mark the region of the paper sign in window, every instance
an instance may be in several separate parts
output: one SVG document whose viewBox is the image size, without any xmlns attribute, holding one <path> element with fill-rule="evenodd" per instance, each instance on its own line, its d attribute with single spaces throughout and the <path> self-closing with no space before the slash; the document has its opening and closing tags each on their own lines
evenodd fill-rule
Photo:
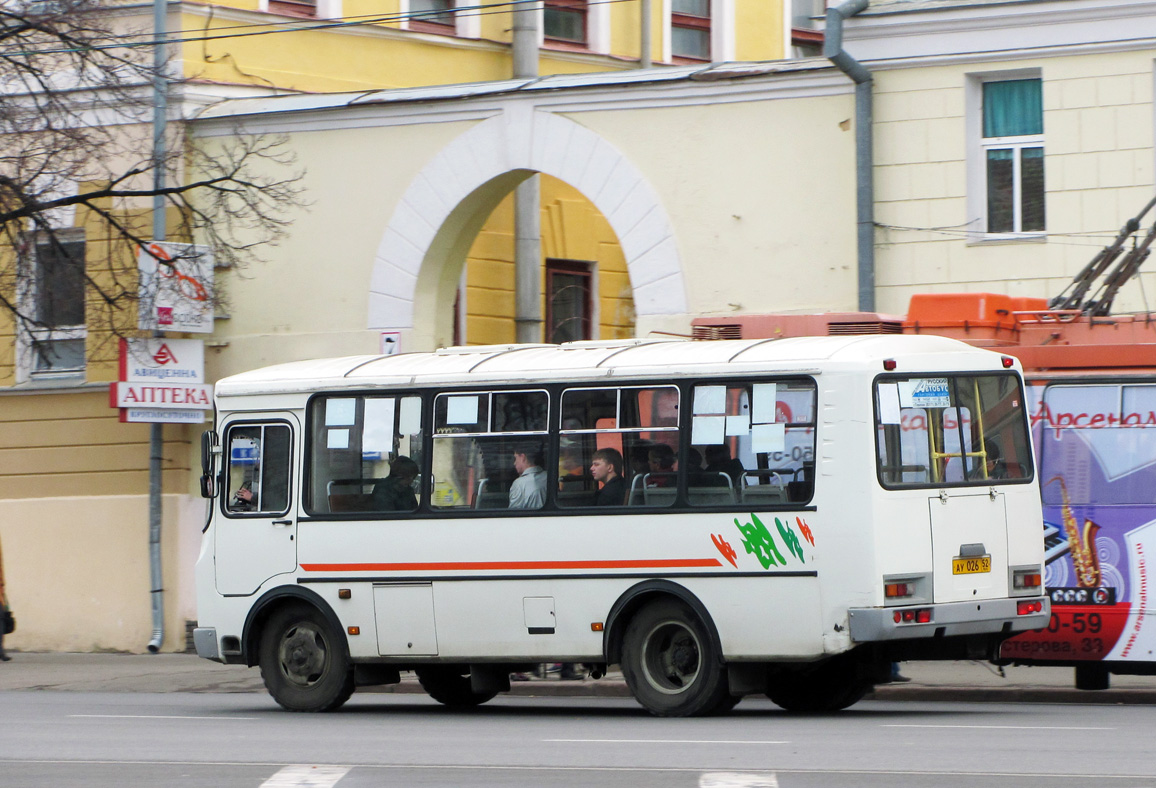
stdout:
<svg viewBox="0 0 1156 788">
<path fill-rule="evenodd" d="M 754 424 L 768 424 L 776 422 L 777 392 L 777 384 L 773 383 L 755 384 L 753 388 L 753 397 L 751 419 Z"/>
<path fill-rule="evenodd" d="M 712 445 L 724 443 L 726 419 L 724 416 L 692 416 L 692 434 L 691 443 L 697 445 Z"/>
<path fill-rule="evenodd" d="M 741 437 L 746 436 L 750 433 L 750 420 L 749 415 L 742 415 L 726 416 L 725 435 L 729 437 L 737 436 Z"/>
<path fill-rule="evenodd" d="M 362 440 L 362 453 L 375 452 L 380 452 L 385 455 L 392 453 L 394 446 L 394 435 L 393 431 L 395 410 L 395 398 L 366 398 L 364 405 L 364 428 Z"/>
<path fill-rule="evenodd" d="M 726 386 L 696 386 L 694 392 L 693 415 L 707 415 L 726 414 Z"/>
<path fill-rule="evenodd" d="M 897 382 L 899 390 L 900 403 L 903 408 L 939 408 L 952 407 L 948 378 L 922 378 L 910 380 L 901 380 Z"/>
<path fill-rule="evenodd" d="M 771 453 L 785 451 L 785 424 L 779 423 L 777 424 L 755 424 L 752 429 L 752 450 L 756 453 Z"/>
<path fill-rule="evenodd" d="M 327 433 L 327 449 L 345 449 L 349 448 L 349 429 L 329 429 Z"/>
<path fill-rule="evenodd" d="M 478 421 L 479 409 L 478 396 L 455 396 L 448 398 L 447 411 L 447 424 L 461 424 L 476 425 Z"/>
<path fill-rule="evenodd" d="M 352 426 L 355 422 L 356 400 L 352 398 L 331 398 L 326 400 L 325 421 L 326 426 Z"/>
<path fill-rule="evenodd" d="M 399 420 L 399 433 L 403 435 L 412 435 L 421 431 L 421 397 L 406 397 L 401 399 L 400 415 Z"/>
<path fill-rule="evenodd" d="M 880 424 L 901 424 L 901 410 L 898 386 L 894 383 L 880 383 L 878 387 L 879 413 Z"/>
</svg>

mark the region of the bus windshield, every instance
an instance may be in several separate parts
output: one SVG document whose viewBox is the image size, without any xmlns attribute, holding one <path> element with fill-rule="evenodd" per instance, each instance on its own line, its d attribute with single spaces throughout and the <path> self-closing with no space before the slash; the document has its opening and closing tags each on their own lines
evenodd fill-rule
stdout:
<svg viewBox="0 0 1156 788">
<path fill-rule="evenodd" d="M 957 375 L 882 377 L 876 383 L 876 419 L 879 477 L 884 487 L 980 485 L 1000 480 L 1025 481 L 1033 477 L 1023 393 L 1017 376 L 1008 374 L 972 376 Z"/>
</svg>

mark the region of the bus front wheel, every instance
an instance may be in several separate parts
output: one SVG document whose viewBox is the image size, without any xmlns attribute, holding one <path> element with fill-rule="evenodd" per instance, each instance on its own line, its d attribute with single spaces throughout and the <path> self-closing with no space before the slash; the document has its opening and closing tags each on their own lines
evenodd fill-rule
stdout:
<svg viewBox="0 0 1156 788">
<path fill-rule="evenodd" d="M 484 703 L 496 696 L 497 692 L 476 692 L 472 690 L 469 667 L 448 665 L 433 665 L 414 669 L 421 686 L 431 698 L 448 707 L 455 708 L 470 708 Z"/>
<path fill-rule="evenodd" d="M 338 635 L 320 612 L 312 606 L 296 604 L 283 607 L 272 614 L 263 631 L 259 654 L 259 662 L 263 681 L 270 694 L 279 705 L 291 711 L 320 712 L 336 710 L 348 700 L 354 689 L 354 676 L 350 661 Z"/>
<path fill-rule="evenodd" d="M 673 599 L 648 604 L 630 621 L 623 641 L 621 665 L 626 682 L 636 700 L 651 713 L 657 716 L 681 717 L 708 714 L 724 709 L 729 695 L 726 673 L 705 624 L 686 605 Z"/>
</svg>

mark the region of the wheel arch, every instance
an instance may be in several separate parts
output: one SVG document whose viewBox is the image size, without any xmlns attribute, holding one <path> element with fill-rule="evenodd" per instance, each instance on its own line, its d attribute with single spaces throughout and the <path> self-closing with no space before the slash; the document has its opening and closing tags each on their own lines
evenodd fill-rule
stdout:
<svg viewBox="0 0 1156 788">
<path fill-rule="evenodd" d="M 265 623 L 274 612 L 293 602 L 303 602 L 317 609 L 325 618 L 334 631 L 343 637 L 338 638 L 346 657 L 349 657 L 348 641 L 344 636 L 344 628 L 330 605 L 318 594 L 310 589 L 295 585 L 278 587 L 265 592 L 251 607 L 246 618 L 242 634 L 242 654 L 245 664 L 253 668 L 257 663 L 259 651 L 258 644 Z"/>
<path fill-rule="evenodd" d="M 603 652 L 608 663 L 619 662 L 626 629 L 633 616 L 646 604 L 664 598 L 673 598 L 684 603 L 695 613 L 706 628 L 713 647 L 721 664 L 726 662 L 721 645 L 721 639 L 711 616 L 706 607 L 696 595 L 684 586 L 669 580 L 655 579 L 640 582 L 628 589 L 616 600 L 609 613 L 603 635 Z"/>
</svg>

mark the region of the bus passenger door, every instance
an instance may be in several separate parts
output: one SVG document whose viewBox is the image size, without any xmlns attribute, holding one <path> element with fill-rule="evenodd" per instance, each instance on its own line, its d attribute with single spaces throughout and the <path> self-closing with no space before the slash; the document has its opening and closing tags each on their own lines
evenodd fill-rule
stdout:
<svg viewBox="0 0 1156 788">
<path fill-rule="evenodd" d="M 250 595 L 272 576 L 295 571 L 297 509 L 292 480 L 297 479 L 294 446 L 299 434 L 298 422 L 292 414 L 276 414 L 257 421 L 238 418 L 226 423 L 224 430 L 224 484 L 217 504 L 221 509 L 216 520 L 214 540 L 217 592 L 227 595 Z"/>
</svg>

